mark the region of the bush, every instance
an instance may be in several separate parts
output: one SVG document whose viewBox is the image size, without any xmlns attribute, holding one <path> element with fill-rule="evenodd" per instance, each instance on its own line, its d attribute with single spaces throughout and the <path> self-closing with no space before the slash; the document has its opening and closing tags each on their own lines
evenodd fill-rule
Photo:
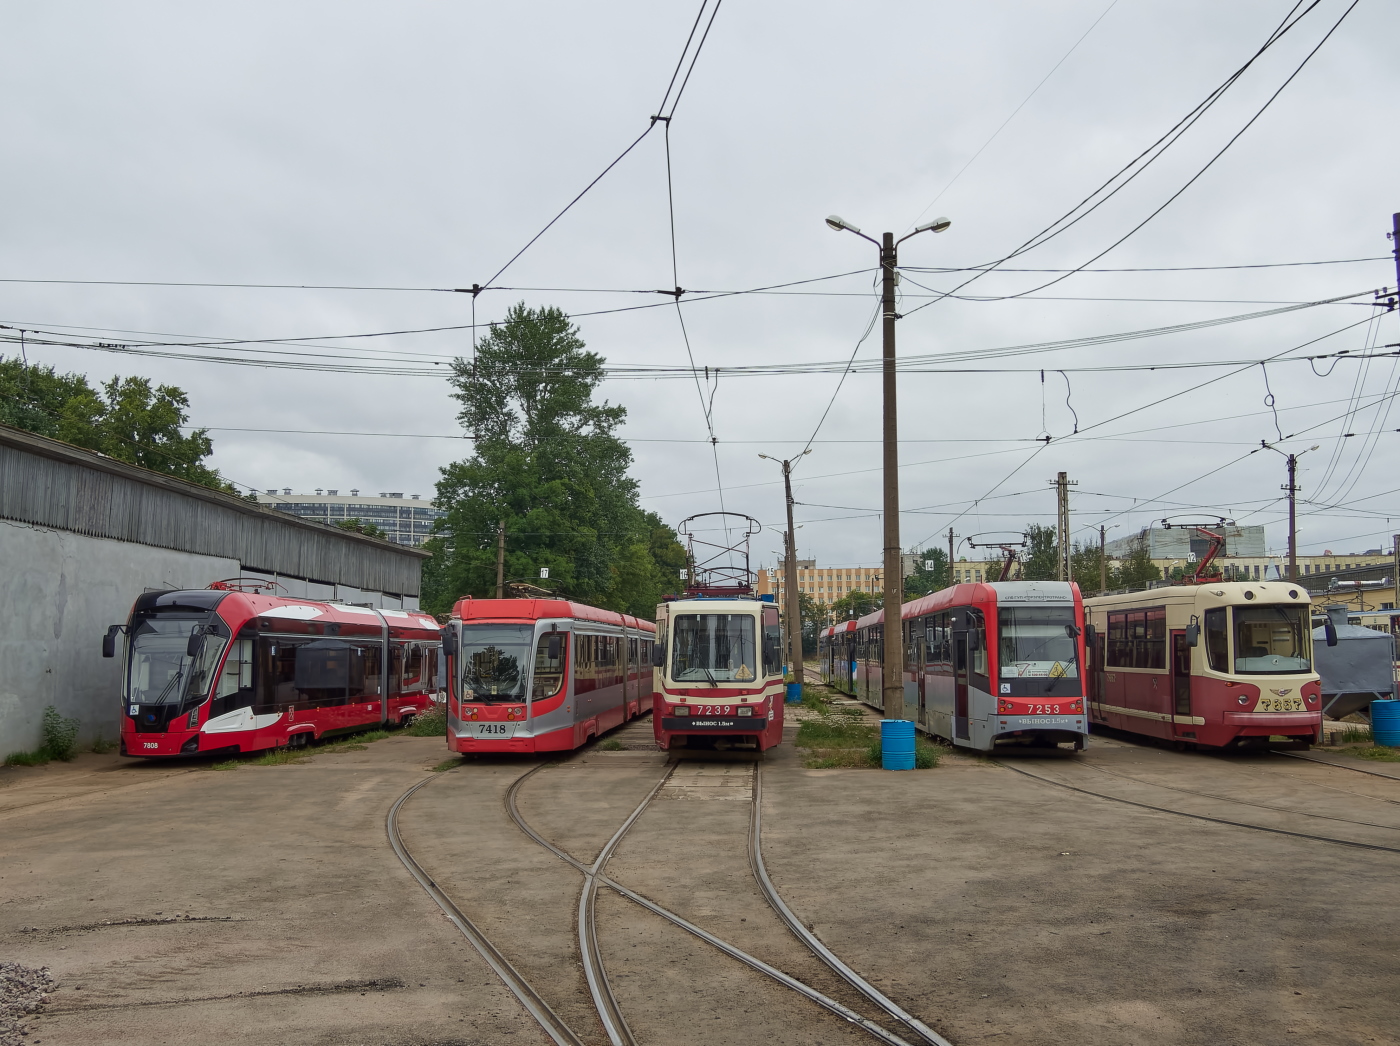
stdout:
<svg viewBox="0 0 1400 1046">
<path fill-rule="evenodd" d="M 47 750 L 50 757 L 64 761 L 71 761 L 75 754 L 79 723 L 78 719 L 63 717 L 52 704 L 43 709 L 42 730 L 44 741 L 43 748 Z"/>
<path fill-rule="evenodd" d="M 440 736 L 446 736 L 446 711 L 445 706 L 437 706 L 427 712 L 412 718 L 411 722 L 404 728 L 403 733 L 409 736 L 423 737 Z"/>
</svg>

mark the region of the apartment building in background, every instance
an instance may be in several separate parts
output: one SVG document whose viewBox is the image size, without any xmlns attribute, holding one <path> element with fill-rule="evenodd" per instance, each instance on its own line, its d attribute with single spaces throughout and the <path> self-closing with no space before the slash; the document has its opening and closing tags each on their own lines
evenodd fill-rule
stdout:
<svg viewBox="0 0 1400 1046">
<path fill-rule="evenodd" d="M 336 524 L 349 519 L 359 519 L 362 523 L 373 524 L 385 532 L 389 541 L 400 545 L 421 546 L 431 534 L 433 522 L 444 514 L 429 501 L 422 500 L 416 493 L 408 497 L 399 492 L 381 493 L 376 497 L 363 494 L 357 489 L 342 495 L 338 489 L 318 489 L 312 494 L 293 494 L 290 488 L 280 490 L 270 488 L 257 496 L 260 503 L 302 518 L 329 524 Z"/>
</svg>

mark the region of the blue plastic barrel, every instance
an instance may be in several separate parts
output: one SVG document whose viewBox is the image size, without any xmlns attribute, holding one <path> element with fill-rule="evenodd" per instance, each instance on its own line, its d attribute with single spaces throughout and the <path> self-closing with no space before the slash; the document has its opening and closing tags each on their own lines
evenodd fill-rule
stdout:
<svg viewBox="0 0 1400 1046">
<path fill-rule="evenodd" d="M 1400 701 L 1392 700 L 1373 701 L 1370 707 L 1374 744 L 1392 747 L 1400 747 Z"/>
<path fill-rule="evenodd" d="M 882 767 L 887 770 L 912 770 L 915 766 L 915 737 L 914 722 L 905 720 L 884 719 L 881 723 L 881 737 Z"/>
<path fill-rule="evenodd" d="M 787 703 L 800 703 L 802 699 L 802 685 L 798 683 L 787 683 L 785 699 Z"/>
</svg>

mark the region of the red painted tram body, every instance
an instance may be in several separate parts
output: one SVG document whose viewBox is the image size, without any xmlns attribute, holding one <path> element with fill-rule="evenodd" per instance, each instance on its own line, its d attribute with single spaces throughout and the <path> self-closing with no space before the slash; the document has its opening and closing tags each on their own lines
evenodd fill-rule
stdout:
<svg viewBox="0 0 1400 1046">
<path fill-rule="evenodd" d="M 124 634 L 121 751 L 129 756 L 172 756 L 214 751 L 246 752 L 304 743 L 329 733 L 400 722 L 431 709 L 438 689 L 439 629 L 427 614 L 293 598 L 216 586 L 206 590 L 145 593 L 137 599 L 126 625 L 113 625 L 104 640 L 103 656 L 117 656 L 117 638 Z"/>
<path fill-rule="evenodd" d="M 902 606 L 905 658 L 903 681 L 905 709 L 915 709 L 916 728 L 962 746 L 989 753 L 999 746 L 1053 747 L 1066 742 L 1081 751 L 1087 744 L 1088 728 L 1083 677 L 1085 608 L 1077 585 L 1067 582 L 1013 581 L 956 584 Z M 856 621 L 853 678 L 848 692 L 866 704 L 882 709 L 883 610 Z"/>
<path fill-rule="evenodd" d="M 443 636 L 448 663 L 448 746 L 456 752 L 538 752 L 571 750 L 652 708 L 651 650 L 656 626 L 634 617 L 560 599 L 466 599 L 458 601 Z"/>
<path fill-rule="evenodd" d="M 1183 745 L 1217 748 L 1265 747 L 1271 744 L 1307 745 L 1320 739 L 1322 718 L 1321 684 L 1312 662 L 1311 600 L 1307 590 L 1288 581 L 1236 582 L 1208 581 L 1093 598 L 1085 602 L 1089 621 L 1090 710 L 1094 723 Z"/>
<path fill-rule="evenodd" d="M 773 602 L 744 595 L 685 598 L 661 604 L 657 611 L 653 724 L 656 740 L 663 750 L 679 747 L 730 747 L 767 749 L 782 742 L 784 711 L 783 641 L 779 610 Z"/>
</svg>

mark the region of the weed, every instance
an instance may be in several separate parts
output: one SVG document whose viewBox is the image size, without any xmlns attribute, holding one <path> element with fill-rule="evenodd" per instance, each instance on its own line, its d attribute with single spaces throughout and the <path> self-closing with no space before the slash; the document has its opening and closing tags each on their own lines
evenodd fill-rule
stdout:
<svg viewBox="0 0 1400 1046">
<path fill-rule="evenodd" d="M 609 738 L 602 741 L 597 745 L 599 749 L 607 751 L 619 751 L 624 749 L 623 743 L 615 738 Z"/>
<path fill-rule="evenodd" d="M 217 771 L 236 770 L 241 764 L 239 760 L 233 759 L 211 765 L 208 769 Z"/>
<path fill-rule="evenodd" d="M 804 764 L 807 768 L 820 769 L 845 768 L 868 768 L 875 764 L 870 763 L 869 748 L 838 748 L 834 749 L 814 749 Z"/>
<path fill-rule="evenodd" d="M 117 742 L 107 740 L 104 736 L 100 735 L 92 742 L 91 751 L 96 754 L 107 754 L 117 749 Z"/>
<path fill-rule="evenodd" d="M 425 713 L 414 717 L 408 725 L 403 729 L 403 733 L 408 736 L 425 737 L 438 737 L 445 736 L 446 730 L 446 711 L 444 706 L 438 706 Z"/>
<path fill-rule="evenodd" d="M 280 765 L 303 762 L 306 755 L 305 750 L 283 747 L 269 749 L 256 758 L 248 761 L 246 765 L 267 766 Z"/>
<path fill-rule="evenodd" d="M 64 761 L 71 761 L 76 753 L 76 745 L 79 722 L 76 718 L 63 717 L 53 705 L 45 706 L 42 717 L 43 749 L 47 751 L 51 757 Z"/>
<path fill-rule="evenodd" d="M 389 731 L 378 729 L 347 736 L 321 746 L 318 751 L 327 752 L 341 752 L 365 750 L 369 743 L 391 737 Z"/>
<path fill-rule="evenodd" d="M 801 705 L 810 710 L 826 715 L 831 706 L 831 699 L 813 686 L 803 685 Z"/>
<path fill-rule="evenodd" d="M 866 747 L 875 734 L 874 726 L 846 717 L 844 722 L 833 716 L 803 721 L 799 726 L 796 742 L 797 747 L 816 749 L 851 748 Z"/>
<path fill-rule="evenodd" d="M 5 766 L 41 766 L 50 761 L 51 757 L 46 748 L 41 747 L 32 752 L 17 752 L 7 755 L 5 759 Z"/>
<path fill-rule="evenodd" d="M 433 772 L 441 772 L 449 770 L 462 765 L 464 761 L 460 758 L 453 758 L 442 761 L 430 769 Z"/>
<path fill-rule="evenodd" d="M 1380 761 L 1400 762 L 1400 748 L 1393 748 L 1375 744 L 1351 749 L 1347 753 L 1363 758 Z"/>
</svg>

